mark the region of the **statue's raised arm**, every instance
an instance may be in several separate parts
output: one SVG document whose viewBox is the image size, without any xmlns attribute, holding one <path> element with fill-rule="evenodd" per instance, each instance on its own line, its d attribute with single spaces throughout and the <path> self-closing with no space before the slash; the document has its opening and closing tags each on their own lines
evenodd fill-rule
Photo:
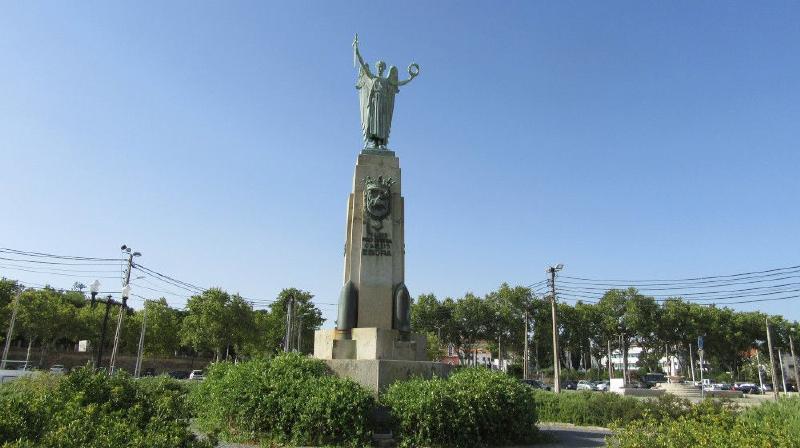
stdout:
<svg viewBox="0 0 800 448">
<path fill-rule="evenodd" d="M 370 70 L 369 65 L 364 61 L 362 56 L 360 53 L 358 46 L 358 34 L 356 33 L 352 44 L 354 51 L 354 62 L 358 62 L 359 66 L 368 77 L 373 78 L 375 77 Z"/>
</svg>

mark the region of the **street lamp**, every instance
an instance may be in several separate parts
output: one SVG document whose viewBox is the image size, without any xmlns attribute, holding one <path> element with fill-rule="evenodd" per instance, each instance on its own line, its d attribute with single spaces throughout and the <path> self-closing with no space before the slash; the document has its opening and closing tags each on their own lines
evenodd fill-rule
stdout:
<svg viewBox="0 0 800 448">
<path fill-rule="evenodd" d="M 98 348 L 96 361 L 95 365 L 98 370 L 101 366 L 102 357 L 109 315 L 110 307 L 112 304 L 112 296 L 108 295 L 106 298 L 105 307 L 105 312 L 101 332 L 100 342 Z"/>
<path fill-rule="evenodd" d="M 97 280 L 96 279 L 95 281 L 91 283 L 90 287 L 91 301 L 91 307 L 94 308 L 95 304 L 96 297 L 99 291 L 101 283 Z"/>
</svg>

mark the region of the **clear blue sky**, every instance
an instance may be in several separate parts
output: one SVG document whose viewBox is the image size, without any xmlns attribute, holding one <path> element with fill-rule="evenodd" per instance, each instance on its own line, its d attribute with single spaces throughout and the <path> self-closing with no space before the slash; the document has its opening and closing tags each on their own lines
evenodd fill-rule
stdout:
<svg viewBox="0 0 800 448">
<path fill-rule="evenodd" d="M 563 261 L 566 275 L 599 278 L 677 278 L 742 272 L 800 264 L 800 154 L 800 2 L 326 2 L 5 2 L 0 15 L 0 190 L 3 200 L 0 240 L 1 247 L 90 256 L 118 256 L 121 242 L 143 252 L 142 264 L 198 285 L 223 287 L 250 297 L 272 299 L 285 286 L 310 290 L 322 303 L 336 303 L 341 282 L 346 203 L 357 153 L 362 148 L 351 44 L 353 33 L 359 32 L 362 52 L 371 63 L 380 58 L 404 70 L 411 61 L 421 64 L 421 75 L 398 95 L 390 147 L 400 156 L 406 205 L 407 283 L 413 295 L 430 291 L 441 297 L 488 292 L 503 282 L 527 285 L 543 279 L 546 265 Z M 800 300 L 739 306 L 800 318 Z M 0 275 L 67 287 L 74 279 L 0 269 Z M 336 307 L 324 305 L 330 327 Z"/>
</svg>

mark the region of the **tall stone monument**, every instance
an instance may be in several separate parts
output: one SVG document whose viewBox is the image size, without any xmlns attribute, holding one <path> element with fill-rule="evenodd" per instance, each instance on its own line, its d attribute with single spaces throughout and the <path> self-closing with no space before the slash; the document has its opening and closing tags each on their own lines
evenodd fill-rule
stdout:
<svg viewBox="0 0 800 448">
<path fill-rule="evenodd" d="M 401 87 L 419 75 L 419 66 L 413 63 L 408 67 L 409 79 L 400 81 L 396 66 L 389 67 L 388 77 L 383 75 L 387 65 L 381 60 L 376 63 L 377 73 L 373 73 L 360 55 L 357 36 L 353 43 L 354 59 L 360 69 L 356 86 L 359 92 L 362 131 L 365 145 L 356 162 L 352 191 L 348 198 L 343 283 L 339 301 L 337 324 L 335 330 L 320 330 L 315 333 L 314 356 L 324 360 L 335 373 L 349 377 L 377 392 L 396 380 L 414 376 L 446 375 L 450 366 L 440 363 L 427 361 L 425 336 L 412 333 L 410 327 L 410 295 L 404 279 L 404 200 L 401 194 L 401 174 L 399 160 L 387 147 L 392 121 L 395 97 Z"/>
</svg>

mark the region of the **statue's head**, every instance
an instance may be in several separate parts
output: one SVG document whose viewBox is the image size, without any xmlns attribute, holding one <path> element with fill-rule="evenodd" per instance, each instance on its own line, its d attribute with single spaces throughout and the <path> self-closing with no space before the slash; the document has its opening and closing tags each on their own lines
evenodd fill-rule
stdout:
<svg viewBox="0 0 800 448">
<path fill-rule="evenodd" d="M 382 76 L 386 68 L 386 65 L 384 61 L 380 60 L 378 62 L 377 60 L 376 66 L 378 73 L 379 76 Z"/>
<path fill-rule="evenodd" d="M 364 181 L 364 190 L 365 210 L 372 219 L 381 220 L 388 216 L 390 211 L 391 186 L 394 181 L 390 178 L 384 178 L 380 176 L 376 179 L 368 176 Z"/>
</svg>

